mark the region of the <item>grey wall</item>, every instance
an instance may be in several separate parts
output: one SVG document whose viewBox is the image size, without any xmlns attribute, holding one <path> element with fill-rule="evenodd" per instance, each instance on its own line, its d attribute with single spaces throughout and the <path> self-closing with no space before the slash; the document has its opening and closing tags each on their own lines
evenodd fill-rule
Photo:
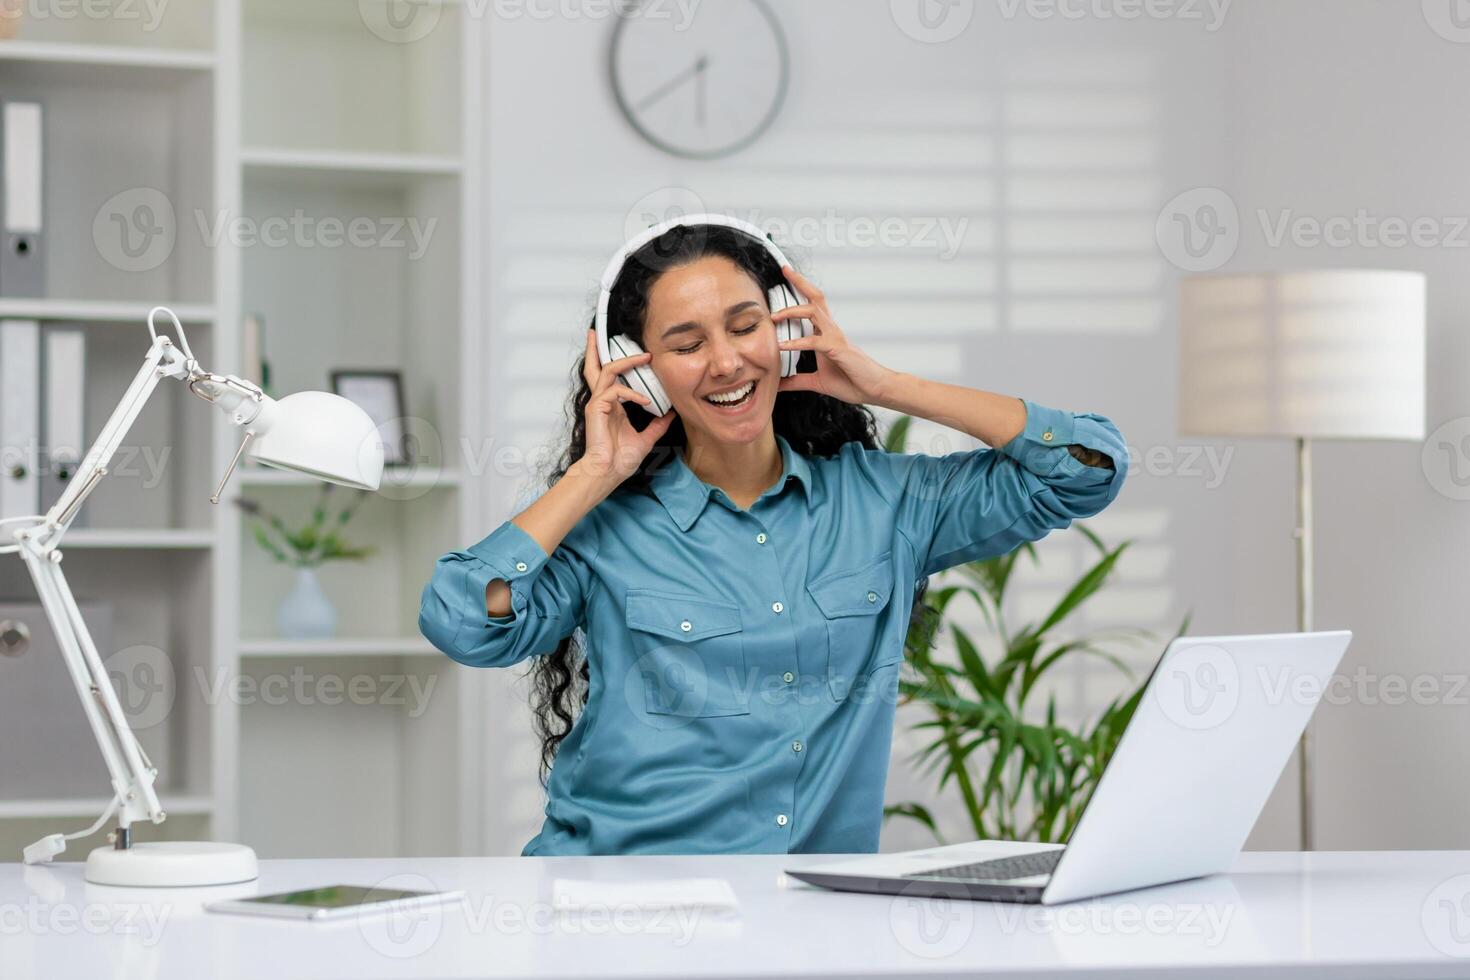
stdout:
<svg viewBox="0 0 1470 980">
<path fill-rule="evenodd" d="M 1177 270 L 1156 245 L 1153 229 L 1166 202 L 1197 186 L 1223 189 L 1241 209 L 1294 207 L 1326 215 L 1367 207 L 1405 215 L 1470 213 L 1453 144 L 1470 138 L 1445 123 L 1470 48 L 1441 39 L 1410 2 L 1237 0 L 1220 25 L 1207 4 L 1177 5 L 1173 16 L 1122 20 L 1091 2 L 1079 18 L 1035 16 L 1047 6 L 978 1 L 963 33 L 937 44 L 905 34 L 885 1 L 774 2 L 795 57 L 789 101 L 770 132 L 736 157 L 704 164 L 676 160 L 643 143 L 618 114 L 605 78 L 610 21 L 592 16 L 482 20 L 490 45 L 486 136 L 490 411 L 496 446 L 529 453 L 558 438 L 556 425 L 603 265 L 645 211 L 692 191 L 707 207 L 761 220 L 901 218 L 916 234 L 930 218 L 965 230 L 953 256 L 916 240 L 898 248 L 866 247 L 841 230 L 792 255 L 826 290 L 840 323 L 879 360 L 904 370 L 1112 417 L 1139 456 L 1122 498 L 1091 525 L 1108 539 L 1135 541 L 1114 585 L 1077 626 L 1147 626 L 1166 638 L 1189 611 L 1195 633 L 1258 632 L 1292 628 L 1292 468 L 1288 446 L 1208 444 L 1178 437 L 1174 421 Z M 1351 626 L 1358 634 L 1345 666 L 1445 674 L 1455 670 L 1454 551 L 1445 528 L 1470 528 L 1463 507 L 1430 489 L 1415 445 L 1324 446 L 1319 454 L 1319 626 Z M 1463 846 L 1453 736 L 1466 708 L 1392 706 L 1329 704 L 1319 713 L 1320 841 L 1326 847 Z M 1460 254 L 1448 249 L 1313 251 L 1267 248 L 1247 222 L 1230 269 L 1366 264 L 1425 269 L 1431 274 L 1430 427 L 1466 411 L 1455 394 L 1450 319 L 1466 297 L 1449 272 Z M 490 852 L 513 853 L 539 828 L 542 804 L 520 670 L 496 676 L 485 722 Z M 1034 616 L 1086 567 L 1078 534 L 1048 539 L 1041 568 L 1023 578 L 1013 615 Z M 1082 718 L 1124 687 L 1111 669 L 1087 666 L 1060 678 L 1054 689 L 1065 715 Z M 511 464 L 483 480 L 494 526 L 536 489 L 535 472 Z M 1252 847 L 1293 847 L 1296 805 L 1288 772 L 1251 840 Z M 904 761 L 917 742 L 902 730 L 896 740 L 889 799 L 931 799 L 931 780 Z M 911 448 L 939 453 L 973 444 L 951 431 L 921 427 Z M 918 827 L 894 822 L 884 833 L 885 850 L 927 843 Z M 1158 653 L 1158 642 L 1126 652 L 1140 670 Z M 941 821 L 956 836 L 965 826 L 950 797 Z M 920 716 L 901 711 L 900 730 Z"/>
</svg>

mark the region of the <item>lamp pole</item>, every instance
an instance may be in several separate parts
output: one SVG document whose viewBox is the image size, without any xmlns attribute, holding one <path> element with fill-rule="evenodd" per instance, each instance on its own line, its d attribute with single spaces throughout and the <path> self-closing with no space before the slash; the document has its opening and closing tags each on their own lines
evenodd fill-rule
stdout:
<svg viewBox="0 0 1470 980">
<path fill-rule="evenodd" d="M 1297 559 L 1297 630 L 1304 633 L 1313 630 L 1312 496 L 1311 446 L 1309 438 L 1297 437 L 1296 444 L 1297 478 L 1296 526 L 1295 531 Z M 1311 750 L 1311 723 L 1310 718 L 1299 739 L 1299 798 L 1300 840 L 1302 851 L 1314 850 Z"/>
</svg>

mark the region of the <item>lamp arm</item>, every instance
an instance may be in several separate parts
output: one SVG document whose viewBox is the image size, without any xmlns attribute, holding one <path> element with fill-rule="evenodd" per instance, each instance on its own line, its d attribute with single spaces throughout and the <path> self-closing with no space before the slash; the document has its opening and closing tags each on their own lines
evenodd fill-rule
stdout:
<svg viewBox="0 0 1470 980">
<path fill-rule="evenodd" d="M 107 467 L 161 379 L 165 377 L 186 378 L 188 361 L 167 336 L 155 338 L 140 369 L 62 493 L 47 513 L 40 528 L 39 547 L 46 551 L 56 547 L 85 500 L 108 471 Z"/>
<path fill-rule="evenodd" d="M 145 755 L 126 719 L 93 640 L 60 567 L 61 551 L 42 552 L 24 539 L 20 551 L 55 634 L 64 661 L 110 775 L 118 808 L 118 824 L 125 829 L 134 821 L 146 819 L 156 824 L 167 818 L 153 786 L 157 772 Z"/>
</svg>

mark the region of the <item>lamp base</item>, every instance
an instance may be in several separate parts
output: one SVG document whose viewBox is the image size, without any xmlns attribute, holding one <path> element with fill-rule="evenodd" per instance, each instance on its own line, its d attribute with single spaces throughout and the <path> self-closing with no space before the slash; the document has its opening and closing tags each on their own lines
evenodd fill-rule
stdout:
<svg viewBox="0 0 1470 980">
<path fill-rule="evenodd" d="M 123 850 L 104 845 L 91 851 L 86 862 L 84 880 L 97 884 L 130 887 L 183 887 L 231 884 L 252 880 L 259 876 L 255 851 L 246 845 L 220 842 L 137 842 Z"/>
</svg>

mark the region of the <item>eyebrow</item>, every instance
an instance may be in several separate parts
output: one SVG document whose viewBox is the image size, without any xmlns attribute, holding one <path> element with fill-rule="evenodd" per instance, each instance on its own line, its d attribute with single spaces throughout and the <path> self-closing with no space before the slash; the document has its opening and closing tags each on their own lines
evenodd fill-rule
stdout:
<svg viewBox="0 0 1470 980">
<path fill-rule="evenodd" d="M 660 340 L 667 341 L 672 335 L 698 329 L 700 325 L 692 320 L 669 327 L 661 334 Z M 749 308 L 759 306 L 758 302 L 751 300 L 747 300 L 727 308 L 724 315 L 728 319 Z"/>
</svg>

